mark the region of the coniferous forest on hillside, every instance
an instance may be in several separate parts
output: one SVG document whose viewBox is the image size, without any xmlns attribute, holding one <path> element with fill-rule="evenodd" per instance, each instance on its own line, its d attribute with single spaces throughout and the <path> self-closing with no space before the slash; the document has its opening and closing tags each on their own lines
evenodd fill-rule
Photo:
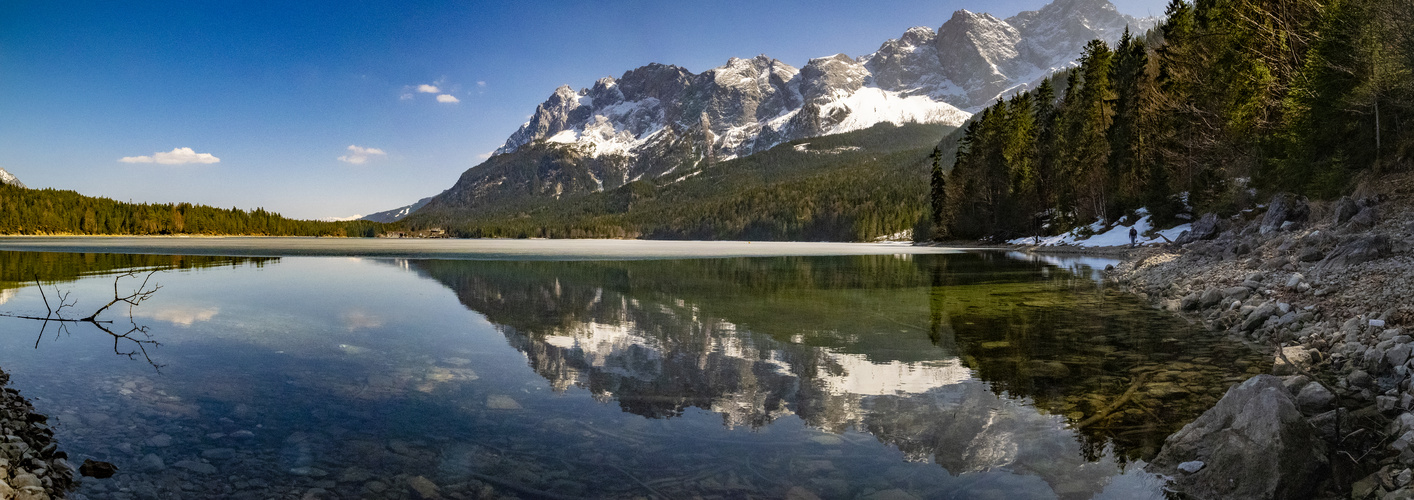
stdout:
<svg viewBox="0 0 1414 500">
<path fill-rule="evenodd" d="M 224 209 L 186 203 L 168 204 L 139 204 L 120 202 L 105 198 L 84 196 L 73 191 L 49 189 L 30 189 L 0 184 L 0 234 L 37 235 L 242 235 L 265 236 L 324 236 L 351 237 L 374 236 L 383 231 L 385 224 L 366 221 L 327 222 L 289 219 L 260 208 L 248 211 L 236 208 Z"/>
<path fill-rule="evenodd" d="M 1166 21 L 1146 35 L 1127 35 L 1113 47 L 1101 41 L 1090 42 L 1075 69 L 1054 76 L 1033 90 L 995 103 L 938 146 L 933 157 L 931 235 L 935 240 L 1055 234 L 1100 218 L 1111 221 L 1146 206 L 1160 224 L 1173 223 L 1183 212 L 1231 214 L 1252 204 L 1259 193 L 1290 192 L 1315 198 L 1337 197 L 1367 176 L 1408 167 L 1414 135 L 1414 4 L 1406 0 L 1199 0 L 1193 3 L 1174 0 L 1167 6 Z"/>
</svg>

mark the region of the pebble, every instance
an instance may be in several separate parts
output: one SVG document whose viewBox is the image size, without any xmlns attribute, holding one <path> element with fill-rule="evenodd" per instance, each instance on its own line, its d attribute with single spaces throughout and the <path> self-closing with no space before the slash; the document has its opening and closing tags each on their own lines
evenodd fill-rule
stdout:
<svg viewBox="0 0 1414 500">
<path fill-rule="evenodd" d="M 218 471 L 216 467 L 206 463 L 190 460 L 182 460 L 173 464 L 173 467 L 188 470 L 200 474 L 212 474 Z"/>
<path fill-rule="evenodd" d="M 144 441 L 143 445 L 161 448 L 171 446 L 173 442 L 173 438 L 169 435 L 164 433 L 165 434 L 158 434 L 151 437 Z"/>
</svg>

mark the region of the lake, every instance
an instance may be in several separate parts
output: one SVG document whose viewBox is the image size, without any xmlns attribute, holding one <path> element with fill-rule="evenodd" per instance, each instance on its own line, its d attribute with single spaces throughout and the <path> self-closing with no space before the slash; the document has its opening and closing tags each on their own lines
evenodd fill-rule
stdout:
<svg viewBox="0 0 1414 500">
<path fill-rule="evenodd" d="M 58 441 L 75 464 L 89 458 L 115 463 L 121 471 L 109 480 L 85 479 L 78 493 L 89 498 L 545 498 L 1162 498 L 1161 480 L 1141 470 L 1167 436 L 1211 406 L 1231 384 L 1271 368 L 1265 357 L 1103 287 L 1090 267 L 1065 259 L 904 248 L 898 250 L 762 256 L 606 255 L 497 255 L 493 260 L 308 256 L 137 255 L 0 251 L 0 313 L 45 315 L 44 302 L 65 291 L 81 317 L 112 299 L 116 274 L 140 269 L 138 276 L 117 279 L 120 292 L 135 289 L 150 270 L 159 290 L 139 306 L 105 311 L 115 333 L 145 326 L 129 340 L 91 327 L 0 317 L 0 365 L 55 426 Z"/>
</svg>

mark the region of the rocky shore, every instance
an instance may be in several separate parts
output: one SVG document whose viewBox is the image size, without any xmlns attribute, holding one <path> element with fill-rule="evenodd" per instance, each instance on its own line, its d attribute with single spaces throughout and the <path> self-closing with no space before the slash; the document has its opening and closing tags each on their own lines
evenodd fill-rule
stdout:
<svg viewBox="0 0 1414 500">
<path fill-rule="evenodd" d="M 47 500 L 61 497 L 74 486 L 74 470 L 68 463 L 64 452 L 59 451 L 46 416 L 33 412 L 34 408 L 17 390 L 8 387 L 9 375 L 0 370 L 0 499 L 11 500 Z"/>
<path fill-rule="evenodd" d="M 1217 406 L 1170 439 L 1150 469 L 1173 476 L 1175 488 L 1197 497 L 1300 498 L 1414 498 L 1414 341 L 1414 175 L 1404 174 L 1380 179 L 1335 202 L 1311 202 L 1288 195 L 1277 195 L 1265 206 L 1226 219 L 1208 213 L 1172 244 L 1137 250 L 1128 261 L 1106 273 L 1107 279 L 1164 309 L 1175 312 L 1217 334 L 1238 338 L 1271 351 L 1276 359 L 1274 372 L 1233 387 Z"/>
</svg>

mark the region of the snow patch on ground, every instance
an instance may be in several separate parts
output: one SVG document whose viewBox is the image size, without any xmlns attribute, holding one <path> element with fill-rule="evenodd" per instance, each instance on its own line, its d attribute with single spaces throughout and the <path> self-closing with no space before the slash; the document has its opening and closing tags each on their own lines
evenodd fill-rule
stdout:
<svg viewBox="0 0 1414 500">
<path fill-rule="evenodd" d="M 1089 226 L 1092 236 L 1086 237 L 1082 236 L 1075 230 L 1065 234 L 1047 237 L 1024 237 L 1010 240 L 1006 243 L 1020 245 L 1053 246 L 1103 247 L 1126 246 L 1130 244 L 1129 233 L 1130 228 L 1136 229 L 1139 234 L 1137 242 L 1141 246 L 1161 243 L 1174 240 L 1183 232 L 1190 229 L 1191 224 L 1182 224 L 1171 228 L 1150 232 L 1154 229 L 1147 211 L 1141 209 L 1138 213 L 1141 217 L 1131 225 L 1117 224 L 1106 231 L 1104 221 L 1097 221 Z"/>
</svg>

